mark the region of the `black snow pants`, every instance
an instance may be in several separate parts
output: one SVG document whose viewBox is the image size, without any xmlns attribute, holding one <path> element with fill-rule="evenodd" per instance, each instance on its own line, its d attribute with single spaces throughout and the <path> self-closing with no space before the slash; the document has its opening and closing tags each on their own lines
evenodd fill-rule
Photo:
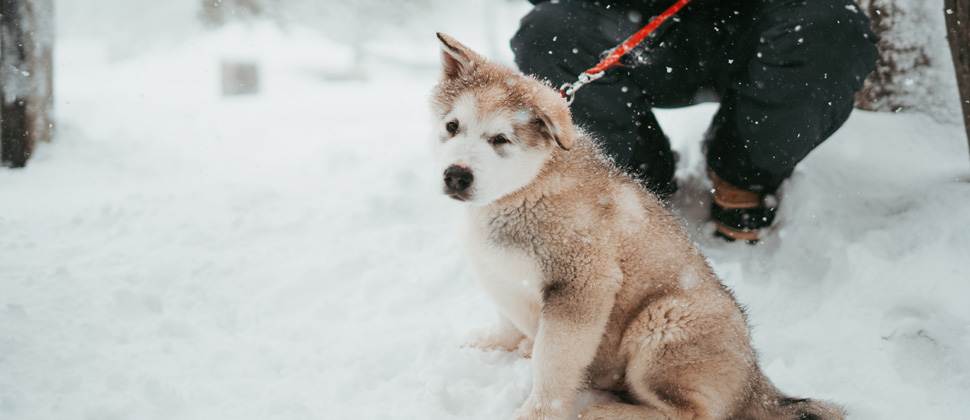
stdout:
<svg viewBox="0 0 970 420">
<path fill-rule="evenodd" d="M 661 190 L 674 176 L 675 162 L 669 144 L 651 110 L 655 107 L 679 107 L 710 99 L 721 103 L 704 143 L 709 169 L 732 185 L 751 191 L 773 193 L 808 153 L 835 132 L 845 122 L 853 108 L 854 96 L 876 63 L 876 39 L 868 19 L 853 0 L 694 0 L 674 18 L 663 25 L 645 51 L 625 57 L 626 66 L 610 68 L 604 77 L 581 88 L 572 106 L 573 119 L 600 139 L 606 152 L 619 164 L 646 179 L 648 186 Z M 548 80 L 555 86 L 574 81 L 579 74 L 598 63 L 604 50 L 612 49 L 676 1 L 670 0 L 607 2 L 562 0 L 538 3 L 523 20 L 511 43 L 520 70 Z"/>
</svg>

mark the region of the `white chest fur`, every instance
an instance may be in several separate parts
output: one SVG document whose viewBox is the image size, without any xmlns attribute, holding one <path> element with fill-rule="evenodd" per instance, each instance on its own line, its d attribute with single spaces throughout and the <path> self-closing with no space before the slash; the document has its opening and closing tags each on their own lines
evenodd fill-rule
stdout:
<svg viewBox="0 0 970 420">
<path fill-rule="evenodd" d="M 508 319 L 523 333 L 533 339 L 537 331 L 541 301 L 541 271 L 535 259 L 522 250 L 504 248 L 489 243 L 483 227 L 475 222 L 473 217 L 469 217 L 462 238 L 465 247 L 479 283 L 497 306 L 500 313 Z"/>
</svg>

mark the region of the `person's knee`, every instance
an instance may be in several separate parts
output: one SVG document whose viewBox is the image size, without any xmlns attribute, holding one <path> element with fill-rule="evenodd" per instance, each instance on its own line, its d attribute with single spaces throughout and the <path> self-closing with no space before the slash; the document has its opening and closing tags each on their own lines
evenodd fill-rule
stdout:
<svg viewBox="0 0 970 420">
<path fill-rule="evenodd" d="M 791 106 L 800 103 L 820 107 L 824 105 L 841 107 L 846 103 L 851 103 L 853 95 L 861 88 L 866 77 L 874 68 L 878 54 L 875 46 L 876 38 L 865 15 L 845 7 L 853 3 L 843 0 L 821 0 L 795 5 L 773 14 L 771 26 L 763 29 L 749 75 L 751 83 L 745 93 L 766 102 Z"/>
<path fill-rule="evenodd" d="M 853 2 L 845 0 L 821 0 L 813 2 L 806 2 L 790 8 L 777 17 L 776 23 L 762 39 L 766 39 L 759 51 L 761 59 L 775 65 L 784 66 L 802 66 L 806 71 L 805 76 L 824 80 L 831 77 L 852 79 L 861 87 L 862 79 L 873 70 L 878 54 L 875 44 L 878 40 L 872 31 L 871 25 L 867 17 Z"/>
<path fill-rule="evenodd" d="M 841 1 L 828 1 L 827 7 L 821 8 L 811 15 L 812 21 L 808 28 L 807 37 L 817 37 L 825 41 L 831 41 L 824 45 L 820 43 L 814 43 L 813 48 L 818 55 L 824 55 L 829 59 L 825 62 L 842 64 L 842 68 L 858 71 L 866 69 L 866 74 L 871 71 L 878 56 L 876 45 L 878 38 L 872 30 L 871 23 L 865 14 L 853 3 L 845 4 Z"/>
</svg>

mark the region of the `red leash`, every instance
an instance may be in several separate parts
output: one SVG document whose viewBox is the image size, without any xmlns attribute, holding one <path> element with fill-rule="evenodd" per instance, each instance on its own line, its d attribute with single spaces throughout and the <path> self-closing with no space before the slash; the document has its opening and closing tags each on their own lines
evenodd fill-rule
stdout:
<svg viewBox="0 0 970 420">
<path fill-rule="evenodd" d="M 597 65 L 581 74 L 576 82 L 572 83 L 566 83 L 560 88 L 560 92 L 567 101 L 567 105 L 572 103 L 575 93 L 582 86 L 603 76 L 604 72 L 608 69 L 618 64 L 620 58 L 641 42 L 652 33 L 663 23 L 678 12 L 692 0 L 679 0 L 674 5 L 652 20 L 644 27 L 618 46 L 605 58 Z"/>
</svg>

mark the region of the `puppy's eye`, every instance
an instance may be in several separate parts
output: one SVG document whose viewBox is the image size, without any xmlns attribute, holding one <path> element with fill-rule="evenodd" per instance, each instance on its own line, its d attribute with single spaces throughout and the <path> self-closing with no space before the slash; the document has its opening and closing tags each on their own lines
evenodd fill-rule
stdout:
<svg viewBox="0 0 970 420">
<path fill-rule="evenodd" d="M 501 145 L 509 143 L 509 141 L 505 136 L 500 134 L 490 139 L 490 143 L 493 145 Z"/>
<path fill-rule="evenodd" d="M 451 134 L 456 134 L 458 130 L 459 126 L 457 121 L 451 121 L 446 124 L 446 130 Z"/>
</svg>

